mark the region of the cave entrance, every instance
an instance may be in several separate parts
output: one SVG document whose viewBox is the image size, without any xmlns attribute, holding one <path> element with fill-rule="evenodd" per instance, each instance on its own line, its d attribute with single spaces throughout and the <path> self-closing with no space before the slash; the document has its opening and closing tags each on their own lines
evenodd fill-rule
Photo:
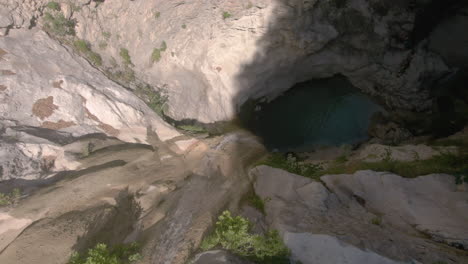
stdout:
<svg viewBox="0 0 468 264">
<path fill-rule="evenodd" d="M 240 119 L 245 126 L 263 140 L 266 147 L 271 151 L 285 152 L 290 151 L 311 151 L 319 147 L 328 146 L 338 146 L 344 144 L 355 144 L 368 139 L 368 128 L 371 116 L 382 108 L 368 97 L 357 89 L 342 75 L 329 78 L 312 80 L 297 84 L 282 95 L 270 102 L 250 101 L 241 107 Z"/>
</svg>

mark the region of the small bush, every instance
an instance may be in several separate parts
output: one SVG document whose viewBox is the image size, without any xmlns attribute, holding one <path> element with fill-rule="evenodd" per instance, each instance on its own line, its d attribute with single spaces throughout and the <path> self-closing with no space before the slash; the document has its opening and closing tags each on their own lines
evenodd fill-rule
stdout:
<svg viewBox="0 0 468 264">
<path fill-rule="evenodd" d="M 81 256 L 81 255 L 77 253 L 73 253 L 68 263 L 71 264 L 129 264 L 137 261 L 141 259 L 141 255 L 138 253 L 140 249 L 137 243 L 122 245 L 118 245 L 110 248 L 105 244 L 99 243 L 93 248 L 88 250 L 87 253 Z"/>
<path fill-rule="evenodd" d="M 274 153 L 270 155 L 265 159 L 256 165 L 265 165 L 270 166 L 276 168 L 283 169 L 289 172 L 311 178 L 317 179 L 318 172 L 322 171 L 322 167 L 320 165 L 304 163 L 298 162 L 296 158 L 291 154 L 286 155 L 279 153 Z"/>
<path fill-rule="evenodd" d="M 154 48 L 152 53 L 151 56 L 151 61 L 152 63 L 156 63 L 160 61 L 161 57 L 161 52 L 158 48 Z"/>
<path fill-rule="evenodd" d="M 121 48 L 120 51 L 119 55 L 120 55 L 123 60 L 123 63 L 126 65 L 133 65 L 130 57 L 129 52 L 126 48 Z"/>
<path fill-rule="evenodd" d="M 87 57 L 91 63 L 97 66 L 101 66 L 102 64 L 102 60 L 101 56 L 98 53 L 91 51 L 87 54 Z"/>
<path fill-rule="evenodd" d="M 225 211 L 218 217 L 213 234 L 204 239 L 200 248 L 204 250 L 209 250 L 217 246 L 230 251 L 235 254 L 248 258 L 257 263 L 288 263 L 289 250 L 283 243 L 277 231 L 270 231 L 263 236 L 249 233 L 251 225 L 248 220 L 240 216 L 232 217 L 229 211 Z"/>
<path fill-rule="evenodd" d="M 168 97 L 164 94 L 162 90 L 156 91 L 150 86 L 148 85 L 140 85 L 135 89 L 135 94 L 140 98 L 155 112 L 160 116 L 163 116 L 165 104 L 166 104 Z"/>
<path fill-rule="evenodd" d="M 103 37 L 108 40 L 109 38 L 110 40 L 111 34 L 110 32 L 103 31 L 105 32 L 102 32 Z"/>
<path fill-rule="evenodd" d="M 255 194 L 250 195 L 247 200 L 250 205 L 258 210 L 263 214 L 265 215 L 265 201 L 260 197 L 257 194 L 253 193 Z"/>
<path fill-rule="evenodd" d="M 60 11 L 61 10 L 60 5 L 59 3 L 52 1 L 50 3 L 49 1 L 46 5 L 46 8 L 57 11 Z"/>
<path fill-rule="evenodd" d="M 167 45 L 165 41 L 162 41 L 160 48 L 161 53 L 162 52 L 166 51 L 167 47 Z"/>
<path fill-rule="evenodd" d="M 380 226 L 382 221 L 380 217 L 375 217 L 371 219 L 371 222 L 372 224 Z"/>
<path fill-rule="evenodd" d="M 186 24 L 184 24 L 180 27 L 182 27 L 182 29 L 186 29 L 187 28 Z"/>
<path fill-rule="evenodd" d="M 48 33 L 59 36 L 74 35 L 75 35 L 75 29 L 74 31 L 75 23 L 73 20 L 66 19 L 62 13 L 59 13 L 54 16 L 48 12 L 47 11 L 44 15 L 44 28 Z"/>
<path fill-rule="evenodd" d="M 92 51 L 89 44 L 84 40 L 82 40 L 78 39 L 73 42 L 73 45 L 77 51 L 84 55 L 91 63 L 95 65 L 100 66 L 102 65 L 102 60 L 101 56 L 97 53 Z"/>
<path fill-rule="evenodd" d="M 162 41 L 160 48 L 154 48 L 152 53 L 151 56 L 151 61 L 152 63 L 156 63 L 160 61 L 162 56 L 162 52 L 166 51 L 167 47 L 167 45 L 165 41 Z"/>
<path fill-rule="evenodd" d="M 223 18 L 224 20 L 231 17 L 232 16 L 229 12 L 225 11 L 223 13 Z"/>
<path fill-rule="evenodd" d="M 85 53 L 89 52 L 90 50 L 89 44 L 84 40 L 78 39 L 73 42 L 73 45 L 78 52 Z"/>
<path fill-rule="evenodd" d="M 16 188 L 11 191 L 11 192 L 7 194 L 3 193 L 0 193 L 0 206 L 5 206 L 12 205 L 20 198 L 21 194 L 21 190 L 17 188 Z"/>
<path fill-rule="evenodd" d="M 161 13 L 158 11 L 157 10 L 154 14 L 155 19 L 158 19 L 159 18 Z"/>
</svg>

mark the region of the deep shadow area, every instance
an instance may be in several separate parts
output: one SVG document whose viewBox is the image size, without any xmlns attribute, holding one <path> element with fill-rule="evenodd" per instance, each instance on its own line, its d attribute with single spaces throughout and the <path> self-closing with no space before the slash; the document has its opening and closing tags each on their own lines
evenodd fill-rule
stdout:
<svg viewBox="0 0 468 264">
<path fill-rule="evenodd" d="M 263 102 L 245 104 L 241 109 L 240 117 L 244 124 L 262 138 L 266 147 L 271 150 L 284 152 L 289 151 L 312 151 L 315 147 L 326 146 L 338 146 L 344 144 L 356 144 L 368 139 L 368 128 L 372 114 L 381 109 L 377 104 L 371 101 L 369 97 L 363 94 L 341 75 L 330 78 L 314 80 L 298 84 L 271 102 Z"/>
<path fill-rule="evenodd" d="M 414 55 L 420 46 L 437 26 L 468 3 L 466 1 L 456 0 L 445 1 L 441 0 L 423 1 L 397 0 L 399 1 L 371 0 L 367 1 L 375 19 L 380 19 L 390 12 L 414 14 L 413 28 L 409 30 L 404 26 L 404 20 L 397 19 L 388 25 L 389 42 L 384 42 L 375 32 L 375 21 L 366 17 L 349 1 L 271 1 L 275 7 L 273 11 L 274 19 L 265 24 L 266 31 L 257 42 L 257 52 L 252 61 L 244 65 L 236 78 L 239 89 L 233 101 L 240 113 L 239 118 L 243 126 L 260 138 L 271 149 L 280 149 L 287 150 L 286 142 L 296 149 L 307 146 L 306 135 L 312 131 L 316 132 L 317 142 L 337 145 L 338 141 L 330 140 L 326 142 L 325 136 L 330 136 L 330 131 L 360 139 L 367 138 L 361 134 L 357 137 L 352 129 L 340 126 L 342 120 L 349 121 L 346 117 L 336 118 L 335 130 L 316 131 L 320 124 L 304 118 L 305 123 L 297 126 L 291 125 L 290 121 L 298 118 L 298 112 L 291 112 L 281 104 L 270 106 L 263 105 L 265 111 L 276 112 L 277 118 L 262 122 L 254 111 L 260 98 L 274 98 L 303 81 L 316 81 L 322 78 L 329 78 L 336 74 L 346 74 L 346 60 L 336 59 L 336 56 L 357 59 L 361 56 L 370 56 L 370 61 L 375 60 L 376 64 L 382 63 L 382 51 L 397 52 L 405 51 Z M 459 89 L 460 85 L 466 83 L 466 69 L 462 69 L 458 75 L 437 76 L 428 74 L 423 76 L 422 87 L 417 88 L 422 98 L 426 92 L 430 94 L 426 102 L 432 102 L 430 109 L 421 112 L 405 109 L 403 115 L 397 114 L 399 110 L 387 98 L 405 101 L 407 96 L 418 96 L 413 94 L 406 95 L 392 87 L 380 87 L 376 84 L 372 93 L 372 99 L 388 111 L 389 120 L 410 131 L 413 136 L 426 135 L 441 137 L 457 132 L 468 120 L 464 118 L 467 95 Z M 328 23 L 337 31 L 337 37 L 333 38 L 323 46 L 318 45 L 322 39 L 322 31 L 328 33 L 321 26 Z M 297 103 L 298 106 L 314 108 L 304 102 L 316 105 L 314 93 L 304 92 Z M 324 61 L 313 61 L 314 55 L 328 48 L 333 53 L 319 58 Z M 392 72 L 395 79 L 408 70 L 409 60 L 399 70 Z M 371 43 L 380 43 L 382 50 L 376 48 Z M 348 139 L 341 139 L 342 143 L 353 142 Z M 457 68 L 447 63 L 451 71 Z M 302 55 L 297 56 L 297 50 L 301 50 Z M 269 107 L 278 107 L 282 109 L 266 109 Z M 307 35 L 311 36 L 312 40 L 303 37 Z M 271 145 L 272 140 L 280 143 Z M 313 76 L 308 76 L 309 72 L 314 72 Z M 460 106 L 460 99 L 465 105 Z M 293 101 L 286 105 L 294 105 Z M 316 109 L 320 112 L 326 109 Z M 290 53 L 289 49 L 296 51 Z"/>
</svg>

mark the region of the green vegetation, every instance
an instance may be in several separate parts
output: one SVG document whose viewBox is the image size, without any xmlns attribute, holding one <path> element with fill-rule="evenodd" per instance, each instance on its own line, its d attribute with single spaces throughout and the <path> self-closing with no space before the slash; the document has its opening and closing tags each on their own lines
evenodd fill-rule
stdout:
<svg viewBox="0 0 468 264">
<path fill-rule="evenodd" d="M 229 12 L 225 11 L 224 11 L 222 15 L 223 15 L 223 18 L 224 20 L 231 17 L 232 16 Z"/>
<path fill-rule="evenodd" d="M 360 170 L 364 170 L 385 171 L 394 173 L 401 176 L 410 178 L 433 173 L 445 173 L 457 176 L 458 184 L 460 180 L 467 180 L 466 176 L 468 173 L 468 162 L 467 164 L 468 156 L 466 155 L 459 155 L 451 153 L 444 153 L 425 160 L 418 160 L 406 162 L 404 161 L 398 161 L 391 159 L 385 159 L 375 162 L 364 162 L 358 161 L 345 164 L 335 165 L 319 173 L 320 175 L 329 174 L 350 174 Z"/>
<path fill-rule="evenodd" d="M 156 63 L 159 62 L 162 56 L 162 52 L 166 51 L 167 47 L 167 45 L 165 41 L 162 41 L 160 48 L 154 48 L 152 53 L 151 56 L 151 61 L 152 63 Z"/>
<path fill-rule="evenodd" d="M 126 48 L 121 48 L 120 51 L 119 55 L 120 55 L 123 61 L 123 62 L 126 66 L 131 65 L 133 65 L 130 57 L 129 52 Z"/>
<path fill-rule="evenodd" d="M 128 85 L 128 84 L 133 82 L 136 80 L 135 73 L 131 68 L 127 67 L 126 66 L 124 70 L 119 70 L 115 72 L 112 72 L 108 71 L 107 73 L 110 77 L 112 79 L 124 84 Z"/>
<path fill-rule="evenodd" d="M 248 203 L 253 207 L 260 211 L 261 213 L 265 215 L 265 201 L 260 197 L 256 194 L 255 193 L 251 195 L 247 198 Z"/>
<path fill-rule="evenodd" d="M 177 128 L 193 133 L 203 133 L 207 132 L 206 129 L 200 126 L 194 125 L 179 125 L 181 126 L 177 126 Z"/>
<path fill-rule="evenodd" d="M 78 39 L 73 42 L 73 45 L 77 51 L 83 55 L 93 64 L 97 66 L 101 66 L 102 64 L 102 60 L 101 56 L 97 53 L 91 50 L 89 43 L 84 40 Z"/>
<path fill-rule="evenodd" d="M 328 174 L 352 174 L 360 170 L 384 171 L 394 173 L 403 177 L 413 178 L 419 176 L 434 173 L 447 173 L 455 176 L 457 184 L 464 182 L 468 182 L 468 153 L 466 145 L 462 145 L 458 153 L 443 153 L 426 160 L 421 160 L 417 159 L 413 161 L 399 161 L 392 159 L 389 150 L 383 155 L 382 160 L 373 162 L 357 161 L 351 161 L 347 162 L 345 157 L 340 157 L 326 169 L 319 165 L 299 162 L 291 154 L 286 157 L 282 154 L 278 153 L 273 153 L 257 165 L 266 165 L 277 168 L 283 169 L 289 172 L 318 180 L 322 176 Z"/>
<path fill-rule="evenodd" d="M 134 243 L 130 244 L 118 245 L 110 248 L 105 244 L 99 243 L 93 248 L 88 250 L 86 254 L 81 255 L 77 253 L 72 254 L 68 264 L 128 264 L 133 263 L 141 259 L 141 255 L 138 253 L 140 249 L 138 244 Z"/>
<path fill-rule="evenodd" d="M 163 94 L 162 90 L 156 91 L 150 86 L 148 85 L 140 85 L 135 89 L 135 94 L 139 97 L 155 112 L 160 116 L 164 116 L 164 110 L 165 104 L 167 101 L 168 96 Z"/>
<path fill-rule="evenodd" d="M 184 24 L 180 27 L 182 27 L 182 29 L 186 29 L 187 28 L 186 24 Z"/>
<path fill-rule="evenodd" d="M 382 222 L 382 221 L 380 217 L 375 217 L 371 219 L 371 222 L 372 224 L 380 226 Z"/>
<path fill-rule="evenodd" d="M 52 1 L 50 3 L 49 1 L 46 5 L 46 8 L 57 11 L 60 11 L 61 10 L 60 5 L 59 3 Z"/>
<path fill-rule="evenodd" d="M 44 28 L 48 33 L 59 36 L 74 35 L 75 35 L 75 29 L 74 31 L 75 23 L 73 20 L 66 19 L 62 13 L 58 13 L 54 15 L 48 12 L 46 12 L 43 17 L 44 21 Z"/>
<path fill-rule="evenodd" d="M 152 63 L 156 63 L 160 61 L 161 57 L 161 52 L 158 48 L 154 48 L 152 53 L 151 56 L 151 61 Z"/>
<path fill-rule="evenodd" d="M 160 48 L 161 53 L 162 52 L 166 51 L 167 47 L 167 45 L 165 41 L 162 41 Z"/>
<path fill-rule="evenodd" d="M 88 43 L 84 40 L 78 39 L 73 42 L 73 45 L 78 52 L 85 53 L 90 51 L 90 48 Z"/>
<path fill-rule="evenodd" d="M 102 33 L 103 37 L 108 40 L 109 38 L 110 40 L 111 34 L 112 33 L 105 31 L 103 32 Z"/>
<path fill-rule="evenodd" d="M 21 193 L 20 189 L 16 188 L 11 191 L 11 192 L 7 194 L 3 193 L 0 193 L 0 206 L 5 206 L 12 205 L 20 198 L 21 194 Z"/>
<path fill-rule="evenodd" d="M 208 250 L 217 246 L 230 251 L 235 254 L 245 257 L 257 263 L 276 263 L 280 264 L 284 263 L 288 263 L 289 250 L 284 245 L 277 231 L 270 231 L 263 236 L 250 233 L 251 224 L 248 220 L 240 216 L 232 217 L 230 211 L 224 211 L 219 217 L 216 223 L 214 232 L 203 240 L 201 245 L 201 249 Z"/>
<path fill-rule="evenodd" d="M 156 20 L 157 19 L 159 18 L 161 13 L 159 11 L 155 11 L 157 12 L 154 12 L 154 16 Z"/>
<path fill-rule="evenodd" d="M 258 163 L 257 165 L 267 165 L 276 168 L 282 169 L 292 173 L 300 175 L 311 178 L 315 178 L 319 176 L 319 172 L 322 171 L 321 165 L 298 162 L 296 157 L 291 154 L 286 155 L 279 153 L 273 153 L 264 160 Z"/>
</svg>

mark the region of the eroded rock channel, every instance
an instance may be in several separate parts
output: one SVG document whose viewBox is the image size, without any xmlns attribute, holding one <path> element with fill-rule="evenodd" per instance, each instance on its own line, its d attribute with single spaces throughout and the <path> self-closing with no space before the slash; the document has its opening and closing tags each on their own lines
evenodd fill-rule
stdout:
<svg viewBox="0 0 468 264">
<path fill-rule="evenodd" d="M 340 1 L 260 0 L 238 1 L 95 0 L 89 1 L 8 0 L 0 2 L 0 263 L 11 264 L 129 264 L 208 264 L 229 263 L 233 264 L 400 263 L 447 264 L 468 263 L 468 65 L 467 40 L 468 8 L 465 1 L 353 0 Z"/>
</svg>

